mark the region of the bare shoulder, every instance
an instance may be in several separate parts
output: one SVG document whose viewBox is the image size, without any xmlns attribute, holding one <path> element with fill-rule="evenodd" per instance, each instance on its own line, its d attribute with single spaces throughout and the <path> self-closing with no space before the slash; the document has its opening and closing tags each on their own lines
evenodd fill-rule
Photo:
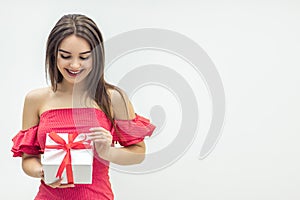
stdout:
<svg viewBox="0 0 300 200">
<path fill-rule="evenodd" d="M 50 87 L 42 87 L 44 88 L 39 88 L 29 91 L 26 95 L 26 99 L 33 101 L 36 103 L 38 103 L 43 100 L 49 96 L 50 92 Z"/>
<path fill-rule="evenodd" d="M 115 119 L 131 119 L 135 117 L 135 114 L 134 109 L 131 102 L 128 97 L 125 91 L 119 88 L 115 89 L 109 89 L 108 92 L 111 100 L 111 104 L 113 113 Z"/>
<path fill-rule="evenodd" d="M 37 124 L 39 121 L 39 111 L 42 104 L 45 99 L 49 94 L 49 87 L 44 87 L 46 88 L 40 88 L 32 90 L 27 93 L 25 97 L 23 109 L 23 126 L 22 124 L 23 129 L 26 129 Z"/>
<path fill-rule="evenodd" d="M 128 97 L 124 90 L 120 89 L 122 88 L 114 89 L 110 88 L 109 90 L 108 88 L 108 93 L 111 99 L 112 104 L 115 104 L 124 103 L 124 101 L 129 101 Z"/>
</svg>

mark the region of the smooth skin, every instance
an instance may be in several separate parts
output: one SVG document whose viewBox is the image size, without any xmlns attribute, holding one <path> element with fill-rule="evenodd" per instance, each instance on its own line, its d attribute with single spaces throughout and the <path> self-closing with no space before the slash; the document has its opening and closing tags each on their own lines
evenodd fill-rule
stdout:
<svg viewBox="0 0 300 200">
<path fill-rule="evenodd" d="M 22 129 L 25 130 L 38 124 L 39 122 L 40 115 L 47 110 L 59 108 L 86 107 L 92 107 L 100 109 L 93 100 L 84 101 L 80 89 L 85 77 L 89 74 L 92 68 L 92 63 L 91 50 L 89 45 L 85 39 L 72 35 L 63 40 L 60 45 L 59 48 L 57 63 L 57 67 L 64 77 L 62 82 L 58 84 L 57 91 L 54 93 L 50 87 L 42 88 L 30 91 L 25 98 L 23 110 L 23 116 Z M 99 157 L 110 162 L 121 165 L 139 164 L 145 159 L 145 145 L 143 141 L 136 144 L 125 147 L 112 147 L 112 135 L 109 130 L 107 130 L 101 127 L 93 127 L 88 134 L 89 139 L 93 141 L 95 149 Z M 111 110 L 115 119 L 132 119 L 135 117 L 135 112 L 131 103 L 125 93 L 123 93 L 126 102 L 126 106 L 120 93 L 110 89 L 109 93 L 112 103 Z M 30 155 L 24 153 L 22 157 L 22 167 L 25 173 L 30 176 L 43 179 L 43 170 L 40 155 Z M 50 187 L 55 188 L 60 188 L 75 187 L 75 184 L 61 184 L 61 180 L 57 180 L 56 182 L 49 184 Z M 71 71 L 75 73 L 81 71 L 79 75 L 75 77 L 70 76 L 67 70 Z M 129 114 L 129 118 L 128 118 L 127 113 Z"/>
</svg>

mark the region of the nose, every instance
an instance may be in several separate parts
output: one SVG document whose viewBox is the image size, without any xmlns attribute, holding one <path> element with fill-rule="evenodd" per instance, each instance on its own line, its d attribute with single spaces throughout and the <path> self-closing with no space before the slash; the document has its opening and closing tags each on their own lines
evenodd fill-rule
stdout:
<svg viewBox="0 0 300 200">
<path fill-rule="evenodd" d="M 73 60 L 70 64 L 71 69 L 79 69 L 81 67 L 81 63 L 76 59 L 77 60 Z"/>
</svg>

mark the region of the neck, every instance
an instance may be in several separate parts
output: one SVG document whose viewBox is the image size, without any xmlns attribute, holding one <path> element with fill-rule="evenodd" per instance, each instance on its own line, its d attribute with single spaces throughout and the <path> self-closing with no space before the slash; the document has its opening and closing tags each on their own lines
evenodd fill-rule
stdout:
<svg viewBox="0 0 300 200">
<path fill-rule="evenodd" d="M 62 82 L 57 85 L 57 90 L 63 93 L 70 95 L 80 94 L 84 93 L 85 90 L 83 82 L 81 83 L 75 83 L 77 84 L 70 83 L 64 80 Z"/>
<path fill-rule="evenodd" d="M 57 97 L 64 99 L 63 101 L 71 101 L 72 106 L 75 107 L 95 107 L 95 105 L 97 106 L 94 101 L 94 100 L 88 97 L 84 87 L 84 82 L 80 83 L 72 84 L 65 81 L 63 81 L 57 85 L 57 93 L 56 91 Z"/>
</svg>

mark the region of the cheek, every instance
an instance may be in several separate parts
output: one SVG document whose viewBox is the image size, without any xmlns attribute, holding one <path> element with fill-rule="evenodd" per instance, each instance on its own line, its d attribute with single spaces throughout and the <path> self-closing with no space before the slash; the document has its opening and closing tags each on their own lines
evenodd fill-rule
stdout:
<svg viewBox="0 0 300 200">
<path fill-rule="evenodd" d="M 60 67 L 64 67 L 70 63 L 68 61 L 64 59 L 58 58 L 57 61 L 57 66 Z"/>
<path fill-rule="evenodd" d="M 93 60 L 92 59 L 88 59 L 90 60 L 84 62 L 84 67 L 88 69 L 91 69 L 93 64 Z"/>
</svg>

